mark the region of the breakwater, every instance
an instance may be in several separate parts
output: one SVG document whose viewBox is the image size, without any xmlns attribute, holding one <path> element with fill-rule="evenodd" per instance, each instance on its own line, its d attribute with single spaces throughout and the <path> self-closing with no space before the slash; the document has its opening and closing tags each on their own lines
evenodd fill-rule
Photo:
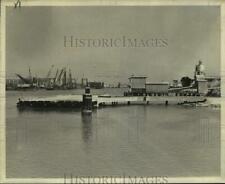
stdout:
<svg viewBox="0 0 225 184">
<path fill-rule="evenodd" d="M 131 97 L 123 96 L 100 96 L 94 95 L 91 102 L 92 103 L 92 107 L 95 108 L 107 106 L 111 106 L 132 105 L 167 105 L 175 105 L 190 104 L 203 103 L 207 101 L 207 98 L 202 96 L 147 96 L 129 96 Z M 82 108 L 83 101 L 82 96 L 83 95 L 60 95 L 58 96 L 41 98 L 19 99 L 17 103 L 17 107 L 21 107 L 42 108 Z"/>
</svg>

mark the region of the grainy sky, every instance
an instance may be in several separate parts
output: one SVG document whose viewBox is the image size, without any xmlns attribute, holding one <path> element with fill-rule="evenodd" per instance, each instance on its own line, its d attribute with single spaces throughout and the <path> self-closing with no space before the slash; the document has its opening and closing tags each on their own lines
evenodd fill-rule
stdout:
<svg viewBox="0 0 225 184">
<path fill-rule="evenodd" d="M 6 69 L 8 77 L 15 77 L 14 73 L 19 73 L 25 76 L 28 76 L 28 68 L 30 65 L 32 74 L 42 77 L 46 76 L 51 65 L 55 65 L 55 69 L 63 67 L 71 68 L 73 76 L 80 80 L 83 76 L 87 77 L 91 80 L 100 80 L 112 83 L 120 81 L 127 82 L 127 78 L 132 74 L 149 76 L 148 81 L 170 81 L 173 79 L 179 79 L 185 75 L 193 77 L 194 68 L 199 59 L 203 61 L 208 75 L 218 75 L 220 68 L 220 11 L 219 7 L 205 6 L 198 6 L 194 7 L 190 6 L 182 7 L 176 6 L 165 7 L 153 6 L 151 7 L 22 7 L 21 9 L 7 8 L 6 21 Z M 156 38 L 166 38 L 168 41 L 168 46 L 159 48 L 155 47 L 125 48 L 104 48 L 100 47 L 64 48 L 64 36 L 72 36 L 76 38 L 116 38 L 124 36 L 131 38 L 145 39 Z M 54 69 L 52 76 L 56 73 Z"/>
</svg>

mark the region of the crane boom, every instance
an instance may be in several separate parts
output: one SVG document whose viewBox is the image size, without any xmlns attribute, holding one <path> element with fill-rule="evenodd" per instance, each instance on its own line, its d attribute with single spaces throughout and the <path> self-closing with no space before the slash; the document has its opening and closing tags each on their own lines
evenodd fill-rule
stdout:
<svg viewBox="0 0 225 184">
<path fill-rule="evenodd" d="M 57 68 L 56 74 L 54 78 L 54 83 L 55 83 L 58 76 L 58 74 L 59 70 Z"/>
<path fill-rule="evenodd" d="M 15 75 L 18 76 L 23 82 L 27 84 L 31 84 L 32 82 L 28 79 L 25 78 L 18 74 Z"/>
<path fill-rule="evenodd" d="M 65 68 L 62 68 L 56 80 L 56 81 L 60 83 L 61 78 L 65 70 Z"/>
<path fill-rule="evenodd" d="M 54 65 L 52 65 L 47 74 L 46 78 L 50 78 L 49 77 L 51 74 L 52 70 L 54 67 Z"/>
<path fill-rule="evenodd" d="M 58 80 L 60 80 L 64 70 L 64 69 L 65 68 L 61 69 L 61 71 L 58 77 Z"/>
</svg>

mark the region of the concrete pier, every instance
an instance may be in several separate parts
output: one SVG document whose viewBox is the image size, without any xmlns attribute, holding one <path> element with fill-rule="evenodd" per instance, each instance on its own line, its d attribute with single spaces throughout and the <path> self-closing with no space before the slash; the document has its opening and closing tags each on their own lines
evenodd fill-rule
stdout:
<svg viewBox="0 0 225 184">
<path fill-rule="evenodd" d="M 28 108 L 26 107 L 33 108 L 79 108 L 84 112 L 91 113 L 92 109 L 95 108 L 108 106 L 135 105 L 176 105 L 200 103 L 206 102 L 207 98 L 203 96 L 107 96 L 107 97 L 91 95 L 87 88 L 87 90 L 84 95 L 70 95 L 49 97 L 41 98 L 34 98 L 20 99 L 17 103 L 17 108 Z"/>
<path fill-rule="evenodd" d="M 104 106 L 108 106 L 127 105 L 179 105 L 185 103 L 193 103 L 204 102 L 207 100 L 206 97 L 196 96 L 135 96 L 126 97 L 128 96 L 122 96 L 120 97 L 112 97 L 110 98 L 98 97 L 97 102 L 98 107 Z"/>
</svg>

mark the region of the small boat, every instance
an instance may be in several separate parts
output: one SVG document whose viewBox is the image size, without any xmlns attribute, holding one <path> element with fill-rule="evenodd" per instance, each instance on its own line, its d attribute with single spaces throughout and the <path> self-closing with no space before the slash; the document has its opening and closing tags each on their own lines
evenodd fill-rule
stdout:
<svg viewBox="0 0 225 184">
<path fill-rule="evenodd" d="M 111 95 L 107 94 L 102 94 L 104 95 L 100 95 L 97 97 L 110 98 L 111 98 Z"/>
<path fill-rule="evenodd" d="M 181 105 L 185 106 L 196 107 L 207 107 L 210 105 L 206 103 L 185 103 Z"/>
<path fill-rule="evenodd" d="M 194 103 L 185 103 L 180 105 L 191 107 L 195 107 L 197 105 Z"/>
<path fill-rule="evenodd" d="M 196 106 L 199 107 L 208 107 L 210 105 L 206 103 L 197 103 Z"/>
</svg>

